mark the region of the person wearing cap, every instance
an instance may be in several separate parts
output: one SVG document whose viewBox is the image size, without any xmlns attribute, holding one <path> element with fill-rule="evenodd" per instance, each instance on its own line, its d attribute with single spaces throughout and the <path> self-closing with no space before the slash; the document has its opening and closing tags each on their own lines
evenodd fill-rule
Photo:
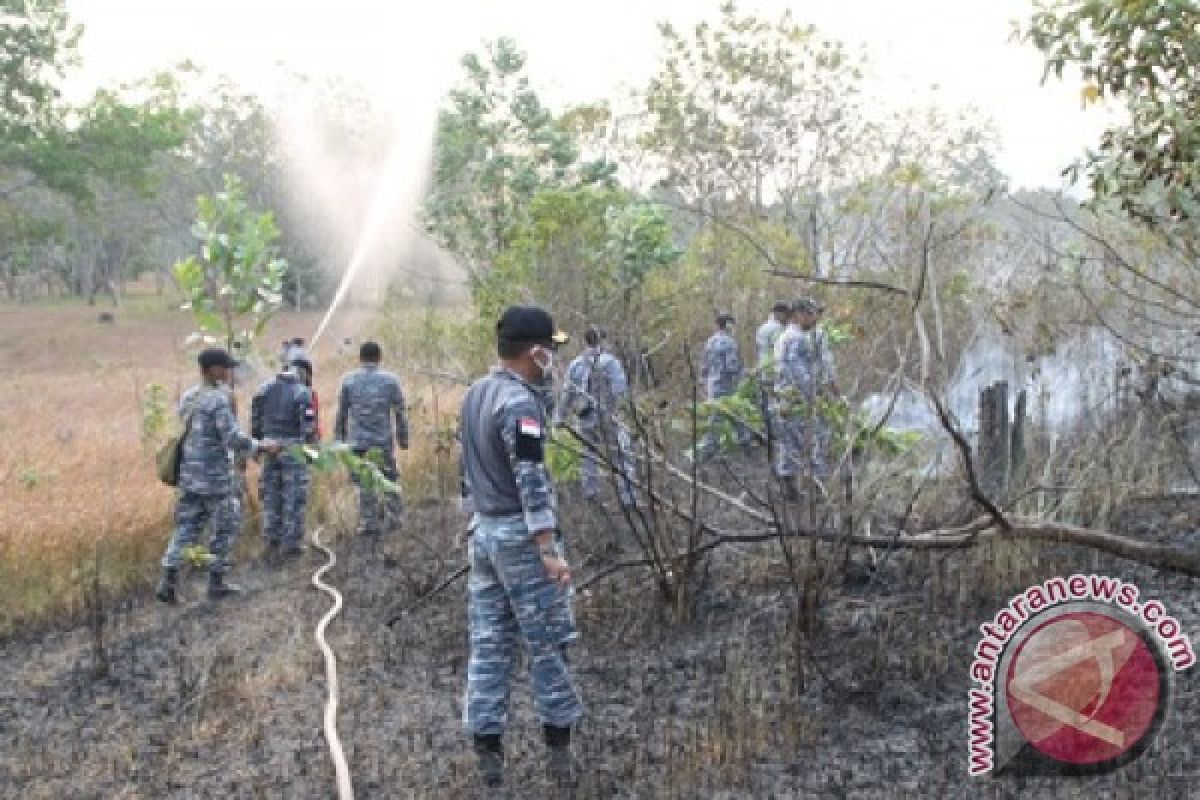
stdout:
<svg viewBox="0 0 1200 800">
<path fill-rule="evenodd" d="M 402 450 L 409 449 L 409 431 L 404 394 L 398 376 L 381 369 L 382 349 L 376 342 L 369 341 L 362 344 L 359 351 L 360 368 L 343 377 L 340 388 L 334 432 L 336 441 L 349 443 L 356 455 L 380 459 L 380 471 L 389 481 L 397 482 L 398 474 L 394 450 L 397 445 Z M 374 490 L 352 473 L 351 478 L 358 487 L 359 507 L 358 533 L 375 536 L 399 526 L 403 509 L 401 496 L 390 493 L 381 504 Z"/>
<path fill-rule="evenodd" d="M 775 381 L 779 434 L 775 472 L 782 481 L 789 497 L 796 497 L 796 488 L 792 481 L 798 470 L 809 476 L 821 478 L 828 474 L 826 458 L 830 432 L 828 422 L 819 412 L 816 401 L 821 397 L 840 399 L 832 353 L 825 334 L 817 325 L 822 306 L 812 298 L 802 298 L 793 305 L 792 321 L 776 343 L 775 358 Z"/>
<path fill-rule="evenodd" d="M 618 500 L 625 508 L 636 505 L 636 493 L 629 479 L 634 469 L 631 441 L 628 432 L 615 416 L 618 404 L 628 393 L 627 375 L 619 360 L 602 345 L 606 335 L 603 329 L 593 326 L 584 333 L 585 348 L 567 367 L 563 402 L 555 423 L 561 423 L 563 415 L 575 415 L 579 423 L 579 432 L 595 449 L 585 448 L 582 463 L 582 489 L 586 499 L 595 499 L 600 492 L 599 459 L 596 450 L 605 450 L 611 463 L 617 467 Z"/>
<path fill-rule="evenodd" d="M 170 604 L 177 602 L 178 569 L 185 549 L 192 545 L 211 520 L 213 530 L 209 548 L 212 559 L 209 565 L 208 598 L 217 599 L 240 591 L 240 587 L 226 581 L 233 544 L 241 525 L 240 493 L 235 478 L 230 452 L 243 456 L 264 452 L 277 455 L 281 446 L 273 440 L 248 438 L 239 427 L 226 386 L 231 371 L 238 364 L 224 349 L 212 348 L 200 353 L 198 359 L 203 382 L 188 390 L 181 399 L 179 413 L 185 427 L 180 463 L 174 531 L 162 560 L 162 574 L 156 592 L 157 599 Z"/>
<path fill-rule="evenodd" d="M 284 341 L 282 347 L 282 356 L 281 361 L 283 369 L 288 369 L 293 362 L 296 357 L 307 359 L 308 357 L 305 348 L 305 341 L 303 337 L 294 337 Z"/>
<path fill-rule="evenodd" d="M 730 396 L 735 393 L 743 371 L 739 345 L 734 337 L 734 317 L 729 314 L 719 314 L 716 320 L 716 329 L 704 346 L 701 378 L 705 385 L 707 399 L 711 401 Z M 715 413 L 709 419 L 708 429 L 697 445 L 697 456 L 702 460 L 709 458 L 717 450 L 720 415 Z M 739 419 L 733 419 L 736 442 L 740 446 L 747 446 L 752 438 L 749 430 Z"/>
<path fill-rule="evenodd" d="M 541 387 L 553 370 L 555 349 L 566 337 L 556 333 L 551 316 L 541 308 L 515 305 L 504 312 L 497 324 L 498 365 L 467 390 L 460 414 L 461 468 L 465 505 L 473 509 L 469 545 L 468 612 L 470 649 L 464 705 L 464 726 L 471 736 L 482 783 L 491 792 L 505 785 L 503 736 L 508 722 L 510 687 L 520 640 L 527 651 L 536 712 L 542 724 L 547 751 L 546 777 L 559 787 L 569 787 L 575 782 L 575 766 L 570 751 L 571 729 L 583 714 L 582 701 L 568 670 L 565 648 L 577 635 L 570 607 L 571 572 L 556 536 L 555 495 L 545 463 L 547 427 Z"/>
<path fill-rule="evenodd" d="M 285 450 L 277 455 L 267 455 L 260 472 L 259 491 L 263 511 L 262 524 L 269 557 L 277 553 L 287 556 L 301 555 L 305 549 L 303 543 L 309 486 L 309 474 L 306 459 Z M 256 438 L 269 437 L 285 447 L 316 443 L 316 414 L 312 393 L 301 378 L 302 371 L 311 374 L 311 362 L 306 353 L 297 348 L 289 352 L 290 361 L 286 369 L 261 385 L 252 400 L 251 435 Z"/>
</svg>

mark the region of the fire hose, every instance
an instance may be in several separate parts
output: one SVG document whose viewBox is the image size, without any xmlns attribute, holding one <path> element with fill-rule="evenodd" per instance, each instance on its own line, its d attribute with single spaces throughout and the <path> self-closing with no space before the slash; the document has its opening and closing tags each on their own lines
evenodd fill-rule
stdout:
<svg viewBox="0 0 1200 800">
<path fill-rule="evenodd" d="M 312 575 L 312 584 L 333 598 L 333 604 L 316 626 L 315 637 L 324 657 L 327 685 L 327 699 L 324 711 L 324 733 L 334 765 L 337 785 L 338 800 L 353 800 L 354 794 L 346 760 L 337 730 L 338 688 L 336 657 L 325 639 L 325 630 L 330 621 L 340 613 L 343 602 L 339 591 L 323 581 L 323 576 L 337 564 L 336 554 L 319 541 L 322 529 L 318 528 L 313 532 L 313 544 L 326 555 L 328 561 Z"/>
</svg>

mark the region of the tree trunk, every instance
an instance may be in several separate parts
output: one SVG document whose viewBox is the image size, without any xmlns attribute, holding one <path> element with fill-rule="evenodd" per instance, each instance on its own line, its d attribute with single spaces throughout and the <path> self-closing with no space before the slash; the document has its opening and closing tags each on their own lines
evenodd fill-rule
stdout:
<svg viewBox="0 0 1200 800">
<path fill-rule="evenodd" d="M 1008 382 L 1000 381 L 981 391 L 980 402 L 979 447 L 981 471 L 980 485 L 992 498 L 1000 498 L 1007 492 L 1011 463 L 1012 429 L 1008 408 Z"/>
</svg>

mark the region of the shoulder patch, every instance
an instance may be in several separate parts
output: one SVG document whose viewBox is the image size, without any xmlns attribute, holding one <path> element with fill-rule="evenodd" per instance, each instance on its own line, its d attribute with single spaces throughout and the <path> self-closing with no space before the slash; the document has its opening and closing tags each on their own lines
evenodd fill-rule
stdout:
<svg viewBox="0 0 1200 800">
<path fill-rule="evenodd" d="M 541 423 L 536 417 L 520 417 L 518 421 L 515 439 L 515 455 L 517 459 L 539 463 L 544 462 L 544 446 Z"/>
</svg>

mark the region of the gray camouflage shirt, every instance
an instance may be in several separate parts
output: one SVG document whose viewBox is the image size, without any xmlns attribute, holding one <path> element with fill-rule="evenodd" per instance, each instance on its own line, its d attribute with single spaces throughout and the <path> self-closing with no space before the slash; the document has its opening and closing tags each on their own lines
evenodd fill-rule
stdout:
<svg viewBox="0 0 1200 800">
<path fill-rule="evenodd" d="M 506 369 L 497 368 L 471 386 L 464 399 L 460 415 L 461 461 L 464 500 L 476 513 L 488 516 L 523 515 L 529 533 L 555 528 L 556 524 L 554 491 L 545 464 L 546 429 L 544 408 L 537 391 L 517 375 Z"/>
<path fill-rule="evenodd" d="M 183 446 L 178 485 L 185 492 L 204 495 L 226 495 L 236 491 L 230 452 L 249 455 L 257 449 L 257 443 L 243 433 L 233 412 L 229 394 L 224 387 L 203 384 L 190 388 L 181 398 L 178 415 L 189 425 Z M 190 425 L 187 420 L 190 413 Z"/>
<path fill-rule="evenodd" d="M 312 399 L 312 391 L 297 379 L 296 375 L 285 372 L 266 382 L 259 388 L 252 400 L 251 435 L 256 438 L 272 438 L 286 445 L 315 441 L 315 412 Z"/>
<path fill-rule="evenodd" d="M 738 344 L 731 334 L 725 331 L 717 331 L 707 340 L 703 355 L 702 376 L 709 400 L 734 394 L 742 372 L 742 364 Z"/>
<path fill-rule="evenodd" d="M 581 425 L 594 427 L 602 415 L 610 414 L 615 411 L 617 402 L 628 392 L 628 381 L 620 361 L 612 354 L 600 348 L 587 348 L 569 364 L 566 374 L 566 383 L 563 406 L 566 412 L 578 414 Z"/>
<path fill-rule="evenodd" d="M 761 325 L 756 333 L 755 339 L 758 359 L 758 369 L 763 369 L 773 360 L 775 344 L 785 327 L 772 315 L 768 320 Z"/>
<path fill-rule="evenodd" d="M 812 400 L 821 389 L 836 381 L 836 377 L 833 360 L 825 333 L 817 327 L 806 332 L 796 325 L 789 325 L 776 344 L 776 385 L 781 389 L 791 388 L 798 389 L 807 400 Z"/>
<path fill-rule="evenodd" d="M 393 373 L 379 369 L 378 365 L 366 364 L 343 377 L 339 393 L 339 400 L 334 432 L 336 440 L 347 442 L 357 449 L 380 448 L 391 451 L 394 442 L 405 448 L 410 444 L 405 401 L 400 381 Z"/>
</svg>

